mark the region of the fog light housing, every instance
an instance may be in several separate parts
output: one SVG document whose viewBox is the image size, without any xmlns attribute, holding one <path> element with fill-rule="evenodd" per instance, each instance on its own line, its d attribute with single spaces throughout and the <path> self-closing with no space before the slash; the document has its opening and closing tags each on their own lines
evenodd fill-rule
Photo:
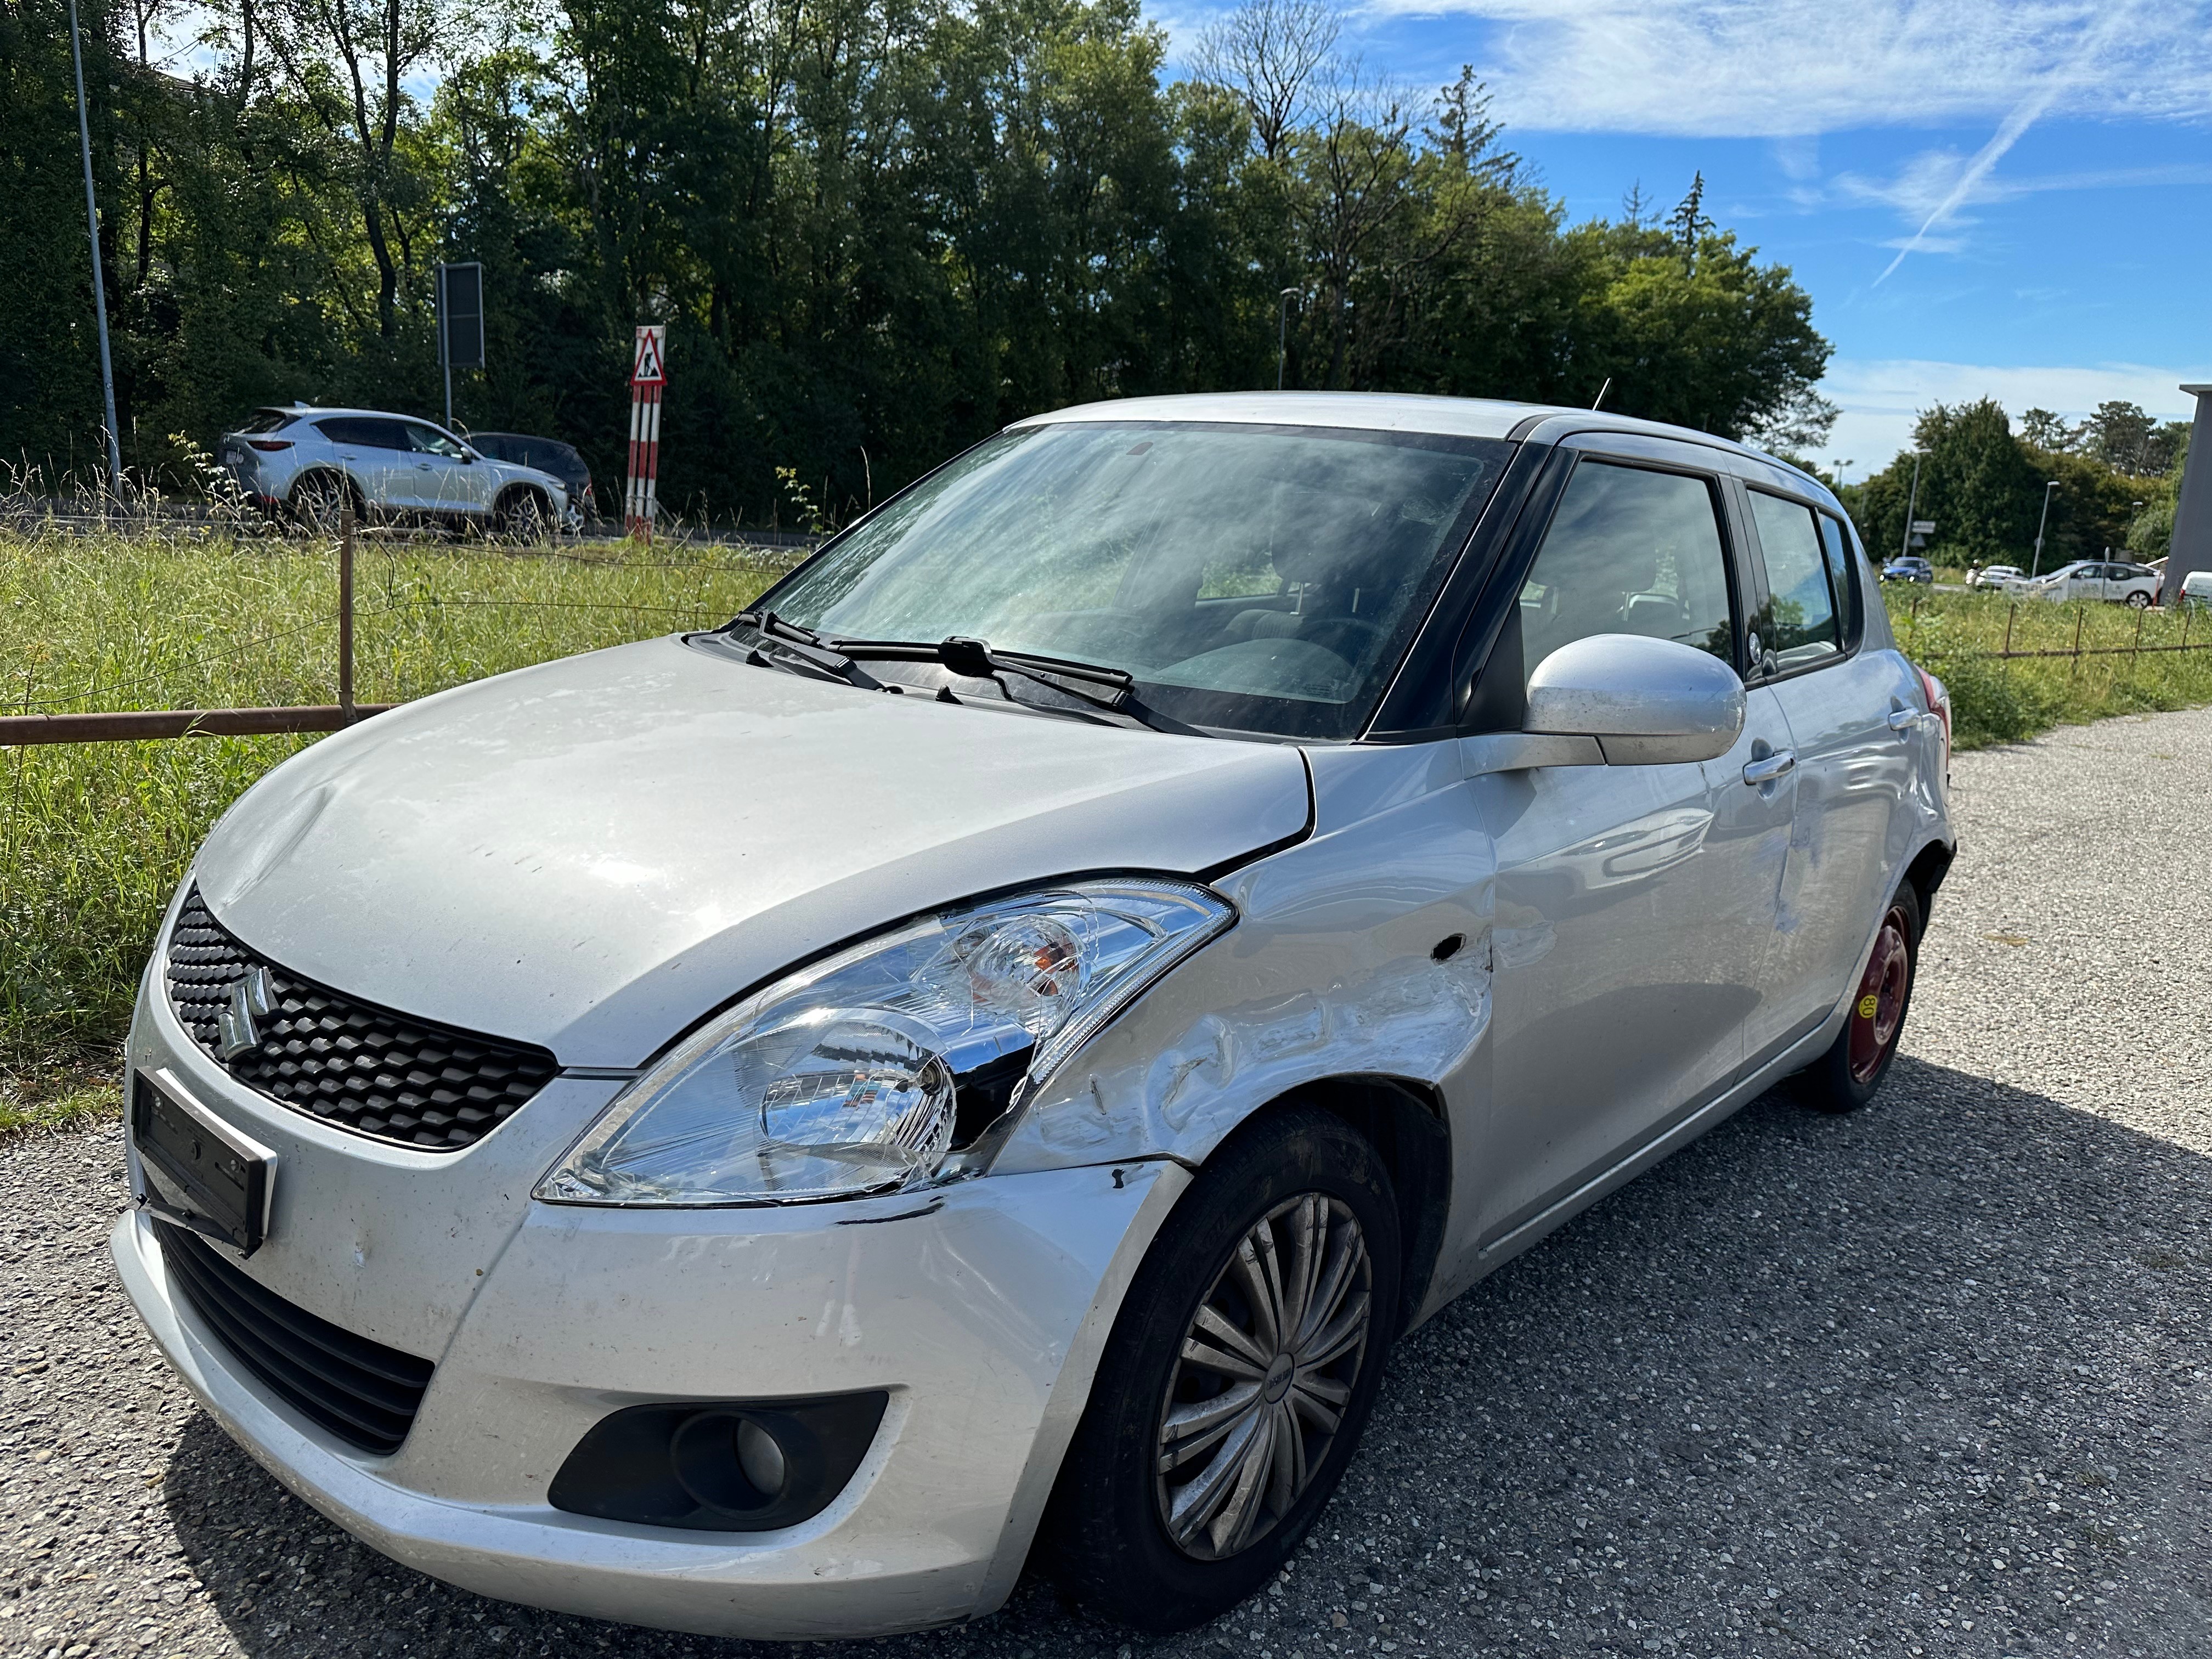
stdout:
<svg viewBox="0 0 2212 1659">
<path fill-rule="evenodd" d="M 796 1525 L 822 1512 L 848 1484 L 873 1440 L 887 1405 L 887 1393 L 874 1391 L 852 1395 L 759 1401 L 666 1402 L 627 1407 L 599 1421 L 571 1452 L 553 1480 L 548 1499 L 557 1509 L 603 1519 L 715 1532 L 769 1531 Z"/>
</svg>

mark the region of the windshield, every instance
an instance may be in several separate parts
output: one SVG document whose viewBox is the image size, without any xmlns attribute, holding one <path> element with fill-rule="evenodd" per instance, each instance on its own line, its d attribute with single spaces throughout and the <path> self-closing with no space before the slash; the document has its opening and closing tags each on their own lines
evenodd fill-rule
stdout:
<svg viewBox="0 0 2212 1659">
<path fill-rule="evenodd" d="M 1134 422 L 1050 423 L 1005 433 L 969 452 L 870 516 L 762 599 L 761 607 L 831 637 L 934 641 L 956 635 L 985 639 L 995 648 L 1077 659 L 1129 672 L 1149 704 L 1192 725 L 1317 738 L 1353 737 L 1364 726 L 1504 466 L 1511 446 L 1500 441 L 1316 428 Z"/>
</svg>

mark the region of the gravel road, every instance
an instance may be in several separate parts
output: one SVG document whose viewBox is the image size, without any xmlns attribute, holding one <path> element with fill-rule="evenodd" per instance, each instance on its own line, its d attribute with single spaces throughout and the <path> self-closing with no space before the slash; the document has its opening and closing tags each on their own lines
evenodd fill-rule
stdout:
<svg viewBox="0 0 2212 1659">
<path fill-rule="evenodd" d="M 874 1644 L 896 1658 L 1349 1655 L 2198 1655 L 2211 1651 L 2212 1043 L 2212 890 L 2199 855 L 2212 789 L 2212 711 L 2108 722 L 1956 763 L 1956 803 L 1966 848 L 1936 911 L 1904 1058 L 1876 1108 L 1834 1121 L 1766 1098 L 1472 1291 L 1400 1346 L 1361 1460 L 1285 1582 L 1218 1624 L 1166 1640 L 1135 1639 L 1065 1611 L 1037 1584 L 980 1625 Z M 102 1236 L 124 1194 L 112 1131 L 19 1140 L 0 1149 L 0 1320 L 8 1358 L 0 1416 L 0 1655 L 719 1656 L 778 1652 L 549 1615 L 459 1592 L 384 1561 L 289 1498 L 201 1415 L 153 1356 L 110 1275 Z"/>
</svg>

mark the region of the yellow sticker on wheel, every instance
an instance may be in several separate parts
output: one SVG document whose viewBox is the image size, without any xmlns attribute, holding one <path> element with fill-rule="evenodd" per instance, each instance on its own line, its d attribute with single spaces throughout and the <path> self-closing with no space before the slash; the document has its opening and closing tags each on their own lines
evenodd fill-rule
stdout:
<svg viewBox="0 0 2212 1659">
<path fill-rule="evenodd" d="M 1856 1011 L 1860 1018 L 1871 1020 L 1876 1017 L 1879 1005 L 1877 994 L 1869 994 L 1859 1001 Z"/>
</svg>

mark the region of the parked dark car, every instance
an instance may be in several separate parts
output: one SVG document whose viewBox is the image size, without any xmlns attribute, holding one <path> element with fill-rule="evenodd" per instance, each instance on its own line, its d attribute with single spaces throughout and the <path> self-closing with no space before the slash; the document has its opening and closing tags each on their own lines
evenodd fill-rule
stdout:
<svg viewBox="0 0 2212 1659">
<path fill-rule="evenodd" d="M 550 474 L 563 483 L 570 500 L 588 517 L 596 514 L 596 506 L 591 496 L 592 479 L 589 467 L 575 447 L 556 439 L 512 433 L 469 433 L 468 442 L 489 458 L 526 466 Z"/>
<path fill-rule="evenodd" d="M 1880 572 L 1883 581 L 1901 580 L 1933 584 L 1934 580 L 1933 566 L 1927 559 L 1915 556 L 1905 556 L 1890 561 Z"/>
</svg>

